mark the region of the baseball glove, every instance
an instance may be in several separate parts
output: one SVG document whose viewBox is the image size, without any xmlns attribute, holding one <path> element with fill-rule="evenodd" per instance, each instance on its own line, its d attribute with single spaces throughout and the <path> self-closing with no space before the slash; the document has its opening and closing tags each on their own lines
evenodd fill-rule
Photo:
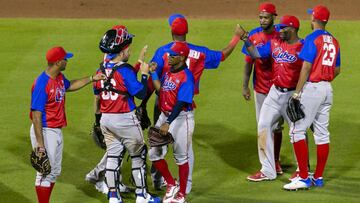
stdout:
<svg viewBox="0 0 360 203">
<path fill-rule="evenodd" d="M 154 127 L 150 127 L 148 133 L 148 140 L 151 147 L 158 147 L 163 146 L 168 144 L 173 143 L 174 140 L 173 139 L 172 134 L 168 132 L 166 135 L 163 135 L 161 134 L 159 129 Z"/>
<path fill-rule="evenodd" d="M 94 123 L 93 126 L 93 127 L 90 133 L 92 136 L 94 141 L 97 146 L 103 149 L 106 149 L 106 144 L 104 139 L 104 135 L 103 135 L 99 124 Z"/>
<path fill-rule="evenodd" d="M 148 118 L 148 114 L 146 108 L 142 106 L 140 106 L 136 108 L 136 112 L 135 112 L 138 119 L 140 123 L 142 130 L 144 130 L 150 127 L 151 126 L 151 122 L 149 116 Z"/>
<path fill-rule="evenodd" d="M 288 101 L 288 105 L 286 111 L 289 118 L 292 122 L 295 122 L 305 117 L 305 115 L 302 109 L 302 104 L 301 104 L 299 99 L 296 99 L 292 97 L 290 97 Z"/>
<path fill-rule="evenodd" d="M 31 153 L 30 156 L 30 161 L 35 170 L 44 175 L 46 175 L 50 174 L 51 170 L 51 167 L 49 159 L 45 148 L 34 148 Z"/>
</svg>

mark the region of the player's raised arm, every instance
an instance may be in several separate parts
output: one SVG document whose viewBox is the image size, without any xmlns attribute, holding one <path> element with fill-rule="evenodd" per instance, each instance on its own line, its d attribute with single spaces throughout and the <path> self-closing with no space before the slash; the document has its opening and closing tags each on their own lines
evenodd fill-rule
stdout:
<svg viewBox="0 0 360 203">
<path fill-rule="evenodd" d="M 237 24 L 235 30 L 233 38 L 231 40 L 227 46 L 222 50 L 223 56 L 223 60 L 224 60 L 231 54 L 241 38 L 246 34 L 243 29 L 239 24 Z"/>
</svg>

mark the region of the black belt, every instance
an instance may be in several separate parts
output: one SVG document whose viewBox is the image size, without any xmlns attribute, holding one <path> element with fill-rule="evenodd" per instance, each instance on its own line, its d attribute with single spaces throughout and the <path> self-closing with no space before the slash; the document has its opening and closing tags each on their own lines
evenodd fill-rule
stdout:
<svg viewBox="0 0 360 203">
<path fill-rule="evenodd" d="M 282 88 L 274 85 L 277 90 L 281 92 L 285 92 L 294 91 L 296 88 L 295 87 L 291 88 Z"/>
</svg>

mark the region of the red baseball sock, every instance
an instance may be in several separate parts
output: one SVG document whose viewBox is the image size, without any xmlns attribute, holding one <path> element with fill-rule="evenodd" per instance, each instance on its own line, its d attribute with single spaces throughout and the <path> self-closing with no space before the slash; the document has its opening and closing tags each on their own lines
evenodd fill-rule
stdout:
<svg viewBox="0 0 360 203">
<path fill-rule="evenodd" d="M 153 163 L 155 167 L 161 174 L 164 178 L 167 183 L 171 185 L 175 185 L 175 181 L 170 172 L 168 168 L 167 162 L 163 159 L 156 161 L 153 162 Z"/>
<path fill-rule="evenodd" d="M 323 172 L 326 164 L 329 152 L 329 143 L 325 144 L 319 145 L 317 145 L 317 161 L 316 170 L 314 174 L 314 178 L 316 179 L 323 176 Z"/>
<path fill-rule="evenodd" d="M 189 165 L 187 161 L 186 163 L 178 166 L 179 167 L 179 171 L 180 187 L 179 192 L 185 195 L 186 193 L 186 189 L 187 183 L 189 172 Z"/>
<path fill-rule="evenodd" d="M 52 187 L 45 187 L 41 186 L 37 186 L 35 187 L 36 191 L 38 200 L 38 203 L 49 203 Z"/>
<path fill-rule="evenodd" d="M 299 176 L 304 179 L 306 179 L 308 176 L 308 148 L 305 140 L 300 140 L 300 141 L 293 143 L 294 149 L 298 163 L 299 171 Z"/>
</svg>

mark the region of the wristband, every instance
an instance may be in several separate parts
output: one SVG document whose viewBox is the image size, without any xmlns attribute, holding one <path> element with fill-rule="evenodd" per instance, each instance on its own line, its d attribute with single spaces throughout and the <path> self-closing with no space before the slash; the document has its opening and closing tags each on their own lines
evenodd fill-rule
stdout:
<svg viewBox="0 0 360 203">
<path fill-rule="evenodd" d="M 92 81 L 93 83 L 93 76 L 92 75 L 89 77 L 91 83 Z"/>
</svg>

